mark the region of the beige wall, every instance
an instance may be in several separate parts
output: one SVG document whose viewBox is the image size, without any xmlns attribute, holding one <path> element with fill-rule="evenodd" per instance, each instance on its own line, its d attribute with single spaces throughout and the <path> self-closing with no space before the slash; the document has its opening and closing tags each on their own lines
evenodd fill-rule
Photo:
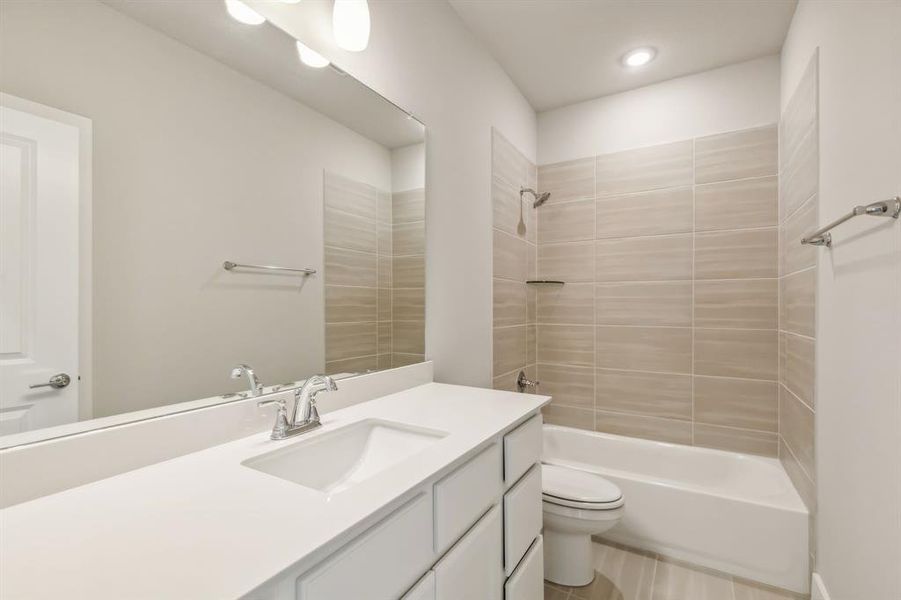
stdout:
<svg viewBox="0 0 901 600">
<path fill-rule="evenodd" d="M 817 247 L 800 245 L 800 238 L 817 229 L 818 217 L 817 189 L 818 183 L 819 146 L 817 110 L 818 82 L 817 58 L 814 54 L 783 113 L 780 125 L 780 363 L 779 383 L 780 460 L 811 513 L 811 553 L 815 555 L 816 474 L 814 432 L 815 383 L 814 360 L 816 331 L 815 310 Z"/>
<path fill-rule="evenodd" d="M 525 282 L 536 278 L 537 234 L 536 213 L 530 196 L 520 199 L 519 191 L 521 187 L 536 188 L 536 167 L 498 131 L 492 129 L 492 187 L 491 196 L 493 211 L 493 332 L 492 362 L 493 386 L 498 389 L 515 391 L 518 373 L 523 370 L 528 378 L 534 380 L 536 376 L 536 302 L 537 286 Z"/>
<path fill-rule="evenodd" d="M 73 2 L 3 2 L 0 23 L 0 88 L 5 92 L 91 118 L 94 131 L 94 414 L 101 416 L 244 389 L 245 383 L 228 379 L 228 370 L 239 361 L 254 365 L 269 384 L 296 379 L 324 368 L 322 276 L 313 276 L 302 283 L 294 278 L 226 273 L 220 267 L 224 260 L 322 268 L 322 169 L 352 176 L 382 189 L 391 189 L 391 168 L 389 151 L 294 101 L 96 2 Z"/>
<path fill-rule="evenodd" d="M 548 164 L 725 132 L 762 126 L 777 122 L 779 117 L 779 56 L 769 56 L 698 73 L 542 112 L 538 116 L 538 164 Z"/>
<path fill-rule="evenodd" d="M 901 222 L 860 216 L 833 231 L 833 249 L 817 248 L 815 451 L 817 510 L 817 570 L 833 600 L 900 598 L 901 590 L 901 430 Z M 821 225 L 847 213 L 852 206 L 901 195 L 901 84 L 901 55 L 898 51 L 897 33 L 901 24 L 901 0 L 810 1 L 801 0 L 793 19 L 782 53 L 782 107 L 793 101 L 813 55 L 818 54 L 818 93 L 819 164 L 817 210 Z"/>
<path fill-rule="evenodd" d="M 537 211 L 538 278 L 565 280 L 564 287 L 540 287 L 537 300 L 537 374 L 542 392 L 555 396 L 545 415 L 548 422 L 621 434 L 775 456 L 777 451 L 778 414 L 777 147 L 777 127 L 767 126 L 540 166 L 538 170 L 539 190 L 551 193 L 551 200 Z"/>
</svg>

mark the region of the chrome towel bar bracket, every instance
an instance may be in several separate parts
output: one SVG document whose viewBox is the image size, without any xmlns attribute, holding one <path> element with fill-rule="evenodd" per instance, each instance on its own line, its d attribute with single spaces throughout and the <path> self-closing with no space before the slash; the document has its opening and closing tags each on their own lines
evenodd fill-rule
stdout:
<svg viewBox="0 0 901 600">
<path fill-rule="evenodd" d="M 233 271 L 234 269 L 241 268 L 259 270 L 264 270 L 282 272 L 292 272 L 301 273 L 305 275 L 315 274 L 317 272 L 315 269 L 301 268 L 291 268 L 285 267 L 264 265 L 244 264 L 237 263 L 230 261 L 225 261 L 223 264 L 223 268 L 228 271 Z"/>
<path fill-rule="evenodd" d="M 849 213 L 801 239 L 801 244 L 832 247 L 832 237 L 829 231 L 839 225 L 859 215 L 865 215 L 887 217 L 898 219 L 901 214 L 901 197 L 897 196 L 888 200 L 876 202 L 867 205 L 857 206 Z"/>
</svg>

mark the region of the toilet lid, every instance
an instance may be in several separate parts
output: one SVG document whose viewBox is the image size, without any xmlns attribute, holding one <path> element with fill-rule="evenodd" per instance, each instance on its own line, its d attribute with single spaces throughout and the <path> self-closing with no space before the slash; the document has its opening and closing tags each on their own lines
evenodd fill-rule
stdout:
<svg viewBox="0 0 901 600">
<path fill-rule="evenodd" d="M 556 465 L 542 464 L 543 496 L 551 501 L 562 501 L 558 503 L 571 506 L 584 505 L 587 509 L 591 506 L 602 508 L 598 505 L 622 504 L 622 492 L 615 484 L 596 474 Z"/>
</svg>

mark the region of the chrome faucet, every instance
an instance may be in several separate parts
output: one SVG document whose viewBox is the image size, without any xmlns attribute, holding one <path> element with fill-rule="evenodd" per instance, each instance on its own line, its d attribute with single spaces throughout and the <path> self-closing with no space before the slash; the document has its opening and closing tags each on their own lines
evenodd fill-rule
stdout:
<svg viewBox="0 0 901 600">
<path fill-rule="evenodd" d="M 316 396 L 322 391 L 336 391 L 338 386 L 332 377 L 324 375 L 315 375 L 308 378 L 300 388 L 295 391 L 294 398 L 294 405 L 289 419 L 284 398 L 263 401 L 258 403 L 260 407 L 275 403 L 278 407 L 275 426 L 270 437 L 274 440 L 280 440 L 312 430 L 320 426 L 320 418 L 316 404 Z"/>
<path fill-rule="evenodd" d="M 263 391 L 263 383 L 257 376 L 252 368 L 245 364 L 240 364 L 231 371 L 230 377 L 233 379 L 238 379 L 243 376 L 246 376 L 250 390 L 250 395 L 254 397 L 262 395 Z"/>
</svg>

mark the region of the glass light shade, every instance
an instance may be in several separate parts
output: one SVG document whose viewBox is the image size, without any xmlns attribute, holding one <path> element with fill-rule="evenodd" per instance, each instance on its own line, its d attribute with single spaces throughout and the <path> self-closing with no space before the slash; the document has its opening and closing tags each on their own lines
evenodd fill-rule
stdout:
<svg viewBox="0 0 901 600">
<path fill-rule="evenodd" d="M 335 0 L 334 4 L 332 24 L 334 37 L 339 47 L 349 51 L 363 51 L 368 45 L 370 30 L 370 17 L 367 0 Z"/>
<path fill-rule="evenodd" d="M 264 17 L 248 6 L 239 0 L 225 0 L 225 6 L 230 16 L 239 22 L 250 25 L 259 25 L 267 21 Z"/>
<path fill-rule="evenodd" d="M 323 68 L 329 65 L 330 61 L 315 51 L 305 45 L 298 40 L 296 43 L 297 50 L 301 61 L 308 66 L 315 68 Z"/>
</svg>

